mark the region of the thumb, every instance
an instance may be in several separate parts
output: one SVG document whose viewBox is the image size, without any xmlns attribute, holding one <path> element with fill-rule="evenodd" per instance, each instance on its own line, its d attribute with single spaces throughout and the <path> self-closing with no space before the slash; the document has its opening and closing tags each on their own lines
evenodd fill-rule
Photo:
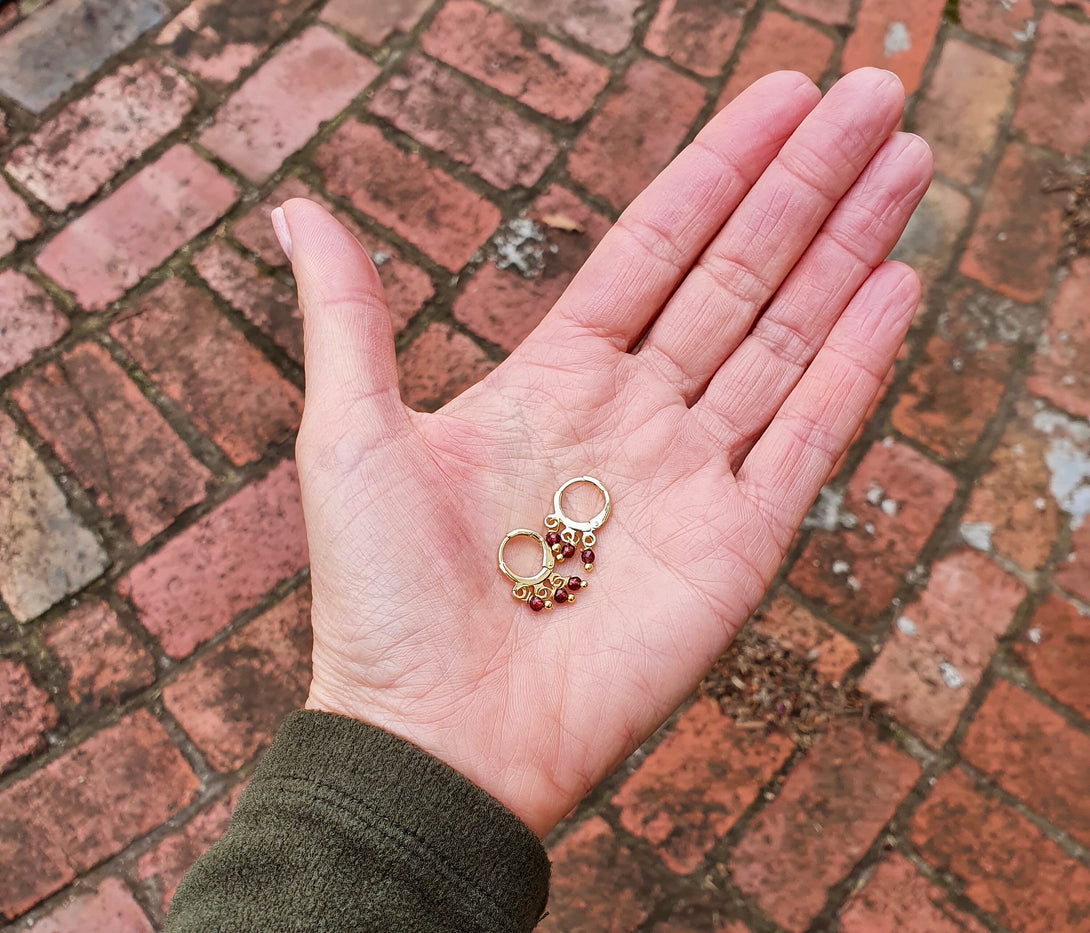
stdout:
<svg viewBox="0 0 1090 933">
<path fill-rule="evenodd" d="M 292 198 L 272 212 L 272 224 L 293 268 L 304 324 L 305 418 L 333 425 L 351 412 L 354 422 L 362 417 L 384 426 L 405 413 L 399 395 L 392 325 L 380 279 L 373 262 L 352 234 L 323 208 L 309 200 Z"/>
</svg>

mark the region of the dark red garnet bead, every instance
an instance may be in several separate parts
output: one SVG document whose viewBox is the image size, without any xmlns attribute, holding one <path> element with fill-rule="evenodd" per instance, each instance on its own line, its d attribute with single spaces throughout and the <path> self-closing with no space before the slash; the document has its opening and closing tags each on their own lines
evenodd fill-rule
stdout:
<svg viewBox="0 0 1090 933">
<path fill-rule="evenodd" d="M 590 564 L 594 562 L 595 558 L 594 551 L 590 548 L 583 550 L 581 556 L 583 563 Z"/>
<path fill-rule="evenodd" d="M 561 549 L 561 553 L 562 557 L 566 559 L 572 557 L 575 553 L 575 547 L 570 544 L 564 544 Z"/>
<path fill-rule="evenodd" d="M 536 612 L 543 610 L 545 605 L 544 600 L 538 596 L 532 596 L 528 602 L 531 609 Z"/>
<path fill-rule="evenodd" d="M 560 534 L 556 532 L 549 532 L 545 537 L 546 543 L 551 547 L 560 543 L 561 539 Z"/>
<path fill-rule="evenodd" d="M 568 581 L 568 586 L 573 590 L 581 588 L 582 584 L 582 580 L 577 576 L 571 576 Z"/>
<path fill-rule="evenodd" d="M 567 590 L 563 588 L 555 590 L 554 597 L 555 601 L 559 603 L 566 602 L 569 598 L 569 594 Z"/>
</svg>

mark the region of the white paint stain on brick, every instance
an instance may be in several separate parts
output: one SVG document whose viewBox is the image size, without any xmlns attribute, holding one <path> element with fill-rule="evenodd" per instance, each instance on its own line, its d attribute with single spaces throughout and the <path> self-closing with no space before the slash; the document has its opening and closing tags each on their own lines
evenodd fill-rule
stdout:
<svg viewBox="0 0 1090 933">
<path fill-rule="evenodd" d="M 887 58 L 899 53 L 907 51 L 911 48 L 911 41 L 906 24 L 896 20 L 890 24 L 887 30 L 884 41 L 884 53 Z"/>
</svg>

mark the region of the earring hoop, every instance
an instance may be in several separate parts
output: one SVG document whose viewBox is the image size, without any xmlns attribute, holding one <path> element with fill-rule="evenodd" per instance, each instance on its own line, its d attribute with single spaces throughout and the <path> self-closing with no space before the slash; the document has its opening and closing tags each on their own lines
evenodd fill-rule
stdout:
<svg viewBox="0 0 1090 933">
<path fill-rule="evenodd" d="M 586 588 L 587 583 L 578 577 L 560 575 L 554 571 L 556 556 L 541 534 L 529 529 L 516 529 L 505 536 L 498 549 L 499 570 L 515 584 L 512 589 L 512 594 L 516 599 L 526 602 L 534 612 L 553 608 L 554 603 L 575 603 L 575 590 Z M 542 548 L 542 564 L 540 570 L 532 576 L 522 576 L 511 569 L 504 559 L 505 546 L 518 536 L 528 536 L 536 540 Z"/>
<path fill-rule="evenodd" d="M 549 578 L 555 565 L 555 556 L 545 541 L 544 537 L 535 531 L 527 529 L 516 529 L 506 535 L 499 546 L 498 555 L 499 568 L 504 575 L 518 586 L 524 586 L 533 587 Z M 525 577 L 514 572 L 505 561 L 504 552 L 507 545 L 510 541 L 519 536 L 528 536 L 534 538 L 542 548 L 542 564 L 540 570 L 531 577 Z"/>
</svg>

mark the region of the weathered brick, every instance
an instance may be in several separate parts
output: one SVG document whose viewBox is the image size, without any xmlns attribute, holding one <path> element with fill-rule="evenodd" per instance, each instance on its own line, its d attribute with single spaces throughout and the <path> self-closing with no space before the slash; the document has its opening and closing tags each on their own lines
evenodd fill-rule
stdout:
<svg viewBox="0 0 1090 933">
<path fill-rule="evenodd" d="M 57 713 L 47 693 L 34 684 L 25 665 L 0 657 L 0 772 L 19 759 L 41 749 L 45 743 L 45 732 L 57 723 Z"/>
<path fill-rule="evenodd" d="M 419 56 L 411 56 L 375 93 L 369 109 L 426 146 L 439 150 L 499 188 L 533 185 L 556 155 L 557 149 L 548 133 L 521 118 L 511 109 L 485 96 L 461 76 Z"/>
<path fill-rule="evenodd" d="M 1043 184 L 1052 168 L 1052 162 L 1044 155 L 1017 143 L 1008 146 L 996 171 L 960 266 L 963 273 L 982 282 L 994 290 L 1020 301 L 1033 302 L 1040 298 L 1050 281 L 1050 271 L 1060 244 L 1063 195 L 1059 193 L 1043 193 Z"/>
<path fill-rule="evenodd" d="M 37 432 L 44 437 L 102 510 L 124 517 L 137 544 L 143 544 L 170 525 L 180 512 L 202 500 L 211 474 L 190 452 L 148 400 L 100 345 L 85 342 L 35 373 L 18 386 L 12 394 Z"/>
<path fill-rule="evenodd" d="M 314 26 L 289 42 L 261 67 L 220 109 L 212 126 L 201 135 L 200 142 L 252 181 L 259 183 L 268 179 L 288 156 L 302 148 L 324 122 L 337 115 L 380 72 L 376 65 L 353 51 L 327 30 Z"/>
<path fill-rule="evenodd" d="M 305 702 L 310 680 L 310 592 L 305 587 L 286 598 L 202 658 L 162 691 L 165 705 L 216 771 L 231 771 L 241 766 L 270 741 L 285 715 Z"/>
<path fill-rule="evenodd" d="M 852 894 L 839 917 L 838 926 L 839 933 L 988 933 L 979 921 L 952 906 L 947 895 L 939 888 L 922 877 L 909 861 L 895 852 L 878 865 L 862 887 Z"/>
<path fill-rule="evenodd" d="M 121 295 L 203 229 L 217 220 L 237 199 L 236 187 L 185 145 L 179 144 L 120 186 L 116 191 L 64 228 L 39 254 L 38 266 L 60 284 L 75 294 L 78 301 L 88 310 L 99 310 Z"/>
<path fill-rule="evenodd" d="M 919 601 L 905 607 L 879 656 L 862 680 L 861 688 L 888 706 L 895 717 L 933 747 L 941 746 L 952 733 L 963 710 L 996 649 L 998 639 L 1010 625 L 1016 609 L 1025 596 L 1025 587 L 982 555 L 968 550 L 950 555 L 934 565 L 929 582 Z"/>
<path fill-rule="evenodd" d="M 970 208 L 969 199 L 959 191 L 938 181 L 933 181 L 910 220 L 890 258 L 910 264 L 920 277 L 923 293 L 921 307 L 925 307 L 929 291 L 951 262 L 951 253 L 967 222 Z"/>
<path fill-rule="evenodd" d="M 1071 726 L 1059 715 L 1010 683 L 1000 680 L 977 712 L 961 745 L 962 754 L 966 761 L 994 777 L 998 784 L 1019 798 L 1029 807 L 1085 845 L 1090 841 L 1090 799 L 1087 795 L 1087 777 L 1090 773 L 1090 737 Z"/>
<path fill-rule="evenodd" d="M 253 263 L 243 257 L 223 240 L 217 238 L 193 258 L 193 267 L 209 285 L 279 346 L 297 363 L 303 363 L 303 338 L 302 319 L 294 289 L 261 270 Z"/>
<path fill-rule="evenodd" d="M 1090 524 L 1084 520 L 1072 533 L 1069 552 L 1056 568 L 1054 578 L 1056 584 L 1085 602 L 1090 603 Z"/>
<path fill-rule="evenodd" d="M 933 151 L 936 170 L 967 185 L 975 181 L 995 143 L 1003 116 L 1009 104 L 1016 78 L 1014 65 L 957 39 L 948 39 L 943 46 L 927 92 L 917 108 L 915 131 L 926 138 Z"/>
<path fill-rule="evenodd" d="M 416 245 L 437 262 L 451 271 L 458 271 L 485 241 L 499 223 L 500 213 L 496 207 L 439 170 L 431 168 L 420 155 L 406 152 L 384 139 L 378 128 L 349 119 L 317 151 L 314 161 L 323 174 L 326 186 L 331 192 L 348 198 L 354 206 Z"/>
<path fill-rule="evenodd" d="M 584 114 L 610 79 L 607 69 L 547 38 L 530 34 L 506 17 L 472 0 L 450 0 L 440 10 L 421 38 L 421 46 L 425 52 L 532 108 L 557 119 L 575 120 Z"/>
<path fill-rule="evenodd" d="M 310 189 L 295 177 L 289 177 L 265 199 L 230 227 L 231 235 L 270 266 L 281 267 L 289 264 L 274 234 L 269 217 L 272 209 L 291 198 L 307 198 L 323 206 L 353 233 L 375 263 L 386 294 L 395 332 L 400 331 L 412 317 L 434 294 L 434 287 L 427 273 L 403 259 L 400 251 L 394 246 L 367 233 L 351 218 Z"/>
<path fill-rule="evenodd" d="M 69 509 L 63 493 L 8 417 L 0 413 L 0 594 L 15 617 L 21 621 L 33 619 L 67 595 L 80 589 L 100 574 L 108 564 L 108 557 L 96 538 Z"/>
<path fill-rule="evenodd" d="M 10 187 L 4 178 L 0 175 L 0 258 L 13 250 L 18 242 L 30 239 L 38 233 L 42 226 L 23 201 Z"/>
<path fill-rule="evenodd" d="M 774 10 L 766 10 L 747 40 L 732 71 L 731 76 L 717 102 L 716 109 L 721 109 L 760 77 L 778 70 L 788 69 L 801 72 L 817 82 L 826 70 L 834 48 L 834 41 L 823 32 Z"/>
<path fill-rule="evenodd" d="M 0 37 L 0 91 L 35 113 L 43 110 L 162 19 L 165 10 L 159 0 L 57 0 L 37 10 Z"/>
<path fill-rule="evenodd" d="M 1034 36 L 1035 28 L 1034 3 L 1030 0 L 959 0 L 958 12 L 962 28 L 971 32 L 1016 49 Z"/>
<path fill-rule="evenodd" d="M 603 930 L 630 930 L 636 928 L 649 914 L 659 891 L 658 885 L 646 875 L 629 847 L 619 841 L 608 825 L 599 816 L 592 816 L 575 828 L 550 850 L 552 872 L 548 912 L 537 928 L 542 933 L 596 933 Z"/>
<path fill-rule="evenodd" d="M 1038 23 L 1037 40 L 1028 70 L 1023 81 L 1019 104 L 1014 119 L 1015 126 L 1024 131 L 1029 141 L 1074 156 L 1084 149 L 1090 124 L 1090 58 L 1086 51 L 1090 43 L 1090 24 L 1081 23 L 1052 11 L 1046 11 Z"/>
<path fill-rule="evenodd" d="M 753 820 L 746 834 L 731 854 L 730 867 L 737 884 L 776 922 L 794 933 L 804 931 L 825 902 L 827 888 L 841 879 L 866 851 L 921 773 L 915 761 L 889 746 L 878 743 L 866 728 L 841 726 L 824 736 L 791 774 L 778 797 Z"/>
<path fill-rule="evenodd" d="M 141 623 L 158 638 L 166 654 L 179 659 L 227 625 L 237 614 L 250 607 L 277 584 L 305 566 L 308 556 L 295 465 L 286 460 L 262 479 L 247 486 L 130 571 L 120 582 L 120 590 L 136 607 Z"/>
<path fill-rule="evenodd" d="M 663 0 L 648 29 L 644 43 L 645 48 L 657 55 L 669 58 L 678 64 L 704 77 L 716 77 L 729 60 L 741 32 L 743 20 L 752 3 L 747 0 L 737 0 L 728 4 L 694 4 L 685 0 Z"/>
<path fill-rule="evenodd" d="M 834 683 L 840 683 L 847 672 L 859 659 L 859 650 L 851 641 L 787 596 L 779 596 L 758 616 L 748 624 L 757 632 L 772 638 L 783 648 L 808 659 L 816 672 L 822 677 Z"/>
<path fill-rule="evenodd" d="M 479 335 L 510 351 L 523 340 L 553 306 L 610 226 L 609 220 L 588 208 L 568 190 L 553 186 L 534 202 L 525 217 L 507 226 L 496 238 L 494 252 L 473 276 L 455 300 L 453 310 L 454 317 Z M 508 250 L 500 248 L 513 243 L 514 263 Z"/>
<path fill-rule="evenodd" d="M 336 26 L 372 45 L 380 45 L 394 32 L 406 33 L 412 30 L 431 4 L 432 0 L 330 0 L 320 14 L 323 20 Z"/>
<path fill-rule="evenodd" d="M 444 323 L 434 323 L 421 333 L 398 358 L 400 388 L 403 401 L 417 410 L 434 411 L 487 375 L 495 365 L 472 340 Z"/>
<path fill-rule="evenodd" d="M 187 805 L 198 791 L 199 782 L 161 726 L 147 711 L 138 710 L 99 732 L 29 776 L 0 792 L 0 858 L 10 869 L 0 874 L 0 912 L 10 920 L 88 869 L 116 853 Z"/>
<path fill-rule="evenodd" d="M 667 919 L 655 924 L 651 929 L 652 933 L 751 933 L 750 928 L 737 921 L 732 921 L 724 918 L 724 910 L 720 904 L 714 902 L 710 904 L 700 904 L 694 905 L 682 903 L 676 905 Z"/>
<path fill-rule="evenodd" d="M 1049 595 L 1041 605 L 1031 620 L 1029 631 L 1034 632 L 1038 641 L 1019 642 L 1015 650 L 1038 684 L 1061 703 L 1075 710 L 1084 718 L 1090 719 L 1090 683 L 1085 672 L 1090 669 L 1090 618 L 1081 614 L 1074 606 L 1054 595 Z"/>
<path fill-rule="evenodd" d="M 753 733 L 738 729 L 730 719 L 722 714 L 714 700 L 700 697 L 612 799 L 612 803 L 621 809 L 620 822 L 625 829 L 648 840 L 670 870 L 685 875 L 694 871 L 710 849 L 728 831 L 757 796 L 761 788 L 785 762 L 795 746 L 787 737 L 775 734 L 755 740 Z"/>
<path fill-rule="evenodd" d="M 310 4 L 305 0 L 195 0 L 162 30 L 156 40 L 166 55 L 187 70 L 219 86 L 230 84 L 285 32 Z"/>
<path fill-rule="evenodd" d="M 819 533 L 813 537 L 790 574 L 790 581 L 803 592 L 822 600 L 846 620 L 863 627 L 870 626 L 890 602 L 905 572 L 909 570 L 954 494 L 955 484 L 953 477 L 904 444 L 877 442 L 869 451 L 851 479 L 844 500 L 844 509 L 857 519 L 854 528 L 840 532 Z"/>
<path fill-rule="evenodd" d="M 116 706 L 125 698 L 154 682 L 156 673 L 154 662 L 135 637 L 122 627 L 113 609 L 105 602 L 93 601 L 79 606 L 52 622 L 45 632 L 45 643 L 50 652 L 57 660 L 68 679 L 68 694 L 74 704 L 101 708 Z"/>
<path fill-rule="evenodd" d="M 598 50 L 612 54 L 619 53 L 630 44 L 635 24 L 635 14 L 641 4 L 639 0 L 531 0 L 499 0 L 498 5 L 523 19 L 549 29 L 558 31 Z"/>
<path fill-rule="evenodd" d="M 95 931 L 108 931 L 112 933 L 153 933 L 153 927 L 124 883 L 117 878 L 109 877 L 98 884 L 96 892 L 89 894 L 79 894 L 65 902 L 62 906 L 35 922 L 33 928 L 36 933 L 91 933 Z"/>
<path fill-rule="evenodd" d="M 259 458 L 270 444 L 286 439 L 297 426 L 302 408 L 302 393 L 282 377 L 273 366 L 224 319 L 205 292 L 172 278 L 142 299 L 140 303 L 111 327 L 111 332 L 167 396 L 179 403 L 198 427 L 210 436 L 238 466 Z"/>
<path fill-rule="evenodd" d="M 1075 415 L 1090 417 L 1090 320 L 1085 312 L 1090 303 L 1090 258 L 1083 257 L 1072 262 L 1069 272 L 1052 304 L 1045 332 L 1033 361 L 1033 369 L 1027 380 L 1027 389 Z"/>
<path fill-rule="evenodd" d="M 704 104 L 704 91 L 699 85 L 654 61 L 642 60 L 631 66 L 625 74 L 623 89 L 608 100 L 595 115 L 575 143 L 568 160 L 569 174 L 589 190 L 604 197 L 616 207 L 623 207 L 639 193 L 671 159 Z"/>
<path fill-rule="evenodd" d="M 781 6 L 800 14 L 831 25 L 840 25 L 849 22 L 851 7 L 851 0 L 781 0 Z"/>
<path fill-rule="evenodd" d="M 45 291 L 24 275 L 14 270 L 0 271 L 0 375 L 10 372 L 30 360 L 36 350 L 49 346 L 68 330 L 67 320 L 56 308 Z"/>
<path fill-rule="evenodd" d="M 843 73 L 865 66 L 879 67 L 893 72 L 900 78 L 908 95 L 916 91 L 937 32 L 945 5 L 945 0 L 923 0 L 908 5 L 898 0 L 862 0 L 856 16 L 856 28 L 848 38 L 842 56 L 841 69 Z"/>
<path fill-rule="evenodd" d="M 1025 933 L 1055 933 L 1060 930 L 1081 933 L 1090 932 L 1090 870 L 1068 856 L 1013 809 L 975 792 L 971 780 L 958 769 L 943 776 L 912 819 L 912 840 L 928 863 L 959 877 L 969 898 L 1007 927 Z"/>
<path fill-rule="evenodd" d="M 27 141 L 14 150 L 7 166 L 8 172 L 38 198 L 58 212 L 88 199 L 120 170 L 178 127 L 197 101 L 197 91 L 177 72 L 150 59 L 122 66 L 98 82 L 85 96 L 77 99 L 30 136 Z"/>
</svg>

